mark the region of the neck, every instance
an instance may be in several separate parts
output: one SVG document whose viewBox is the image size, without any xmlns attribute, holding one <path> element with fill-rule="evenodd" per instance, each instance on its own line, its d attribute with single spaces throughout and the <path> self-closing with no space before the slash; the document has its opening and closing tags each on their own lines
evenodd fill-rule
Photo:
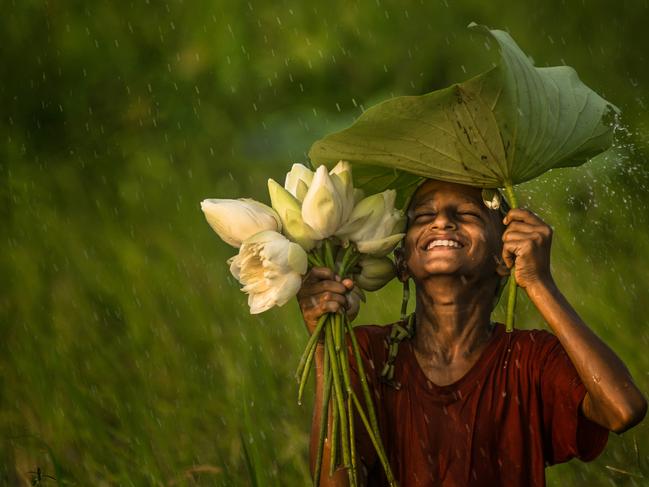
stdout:
<svg viewBox="0 0 649 487">
<path fill-rule="evenodd" d="M 470 358 L 473 354 L 481 352 L 491 333 L 490 318 L 494 296 L 493 287 L 489 282 L 472 282 L 464 276 L 442 275 L 429 277 L 425 282 L 417 283 L 416 300 L 416 333 L 414 339 L 415 350 L 421 355 L 429 357 L 433 361 L 446 364 L 459 360 Z"/>
</svg>

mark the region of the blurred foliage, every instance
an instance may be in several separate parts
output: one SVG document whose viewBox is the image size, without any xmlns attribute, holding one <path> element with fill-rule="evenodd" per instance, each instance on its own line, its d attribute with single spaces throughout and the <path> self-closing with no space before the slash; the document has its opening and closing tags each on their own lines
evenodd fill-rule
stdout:
<svg viewBox="0 0 649 487">
<path fill-rule="evenodd" d="M 644 322 L 649 293 L 646 274 L 649 268 L 647 99 L 646 0 L 570 2 L 558 0 L 512 2 L 452 1 L 297 2 L 175 1 L 98 2 L 7 0 L 1 22 L 0 151 L 0 484 L 27 485 L 40 475 L 42 484 L 68 485 L 305 485 L 308 479 L 307 448 L 311 404 L 297 406 L 293 371 L 306 335 L 295 303 L 252 318 L 223 261 L 233 253 L 207 227 L 197 204 L 202 198 L 251 196 L 266 201 L 265 179 L 280 178 L 292 162 L 302 161 L 312 141 L 349 123 L 367 107 L 390 96 L 425 93 L 464 79 L 487 67 L 494 57 L 465 27 L 471 20 L 508 31 L 539 66 L 565 63 L 575 67 L 584 81 L 625 112 L 616 150 L 581 168 L 557 171 L 523 187 L 524 201 L 555 227 L 553 266 L 558 282 L 584 318 L 623 357 L 643 391 L 649 390 L 649 332 Z M 575 461 L 548 470 L 552 485 L 647 485 L 649 476 L 649 433 L 645 424 L 620 436 L 612 434 L 606 454 L 588 465 Z M 399 286 L 391 285 L 371 297 L 358 322 L 388 322 L 398 318 Z M 544 325 L 525 299 L 518 320 L 525 328 Z"/>
</svg>

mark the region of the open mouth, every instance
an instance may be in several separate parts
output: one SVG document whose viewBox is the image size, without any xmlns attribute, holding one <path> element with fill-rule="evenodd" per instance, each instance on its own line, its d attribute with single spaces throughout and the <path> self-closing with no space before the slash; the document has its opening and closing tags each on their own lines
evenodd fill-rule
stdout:
<svg viewBox="0 0 649 487">
<path fill-rule="evenodd" d="M 426 246 L 426 250 L 440 249 L 459 249 L 463 247 L 461 243 L 455 240 L 449 239 L 437 239 L 432 241 Z"/>
</svg>

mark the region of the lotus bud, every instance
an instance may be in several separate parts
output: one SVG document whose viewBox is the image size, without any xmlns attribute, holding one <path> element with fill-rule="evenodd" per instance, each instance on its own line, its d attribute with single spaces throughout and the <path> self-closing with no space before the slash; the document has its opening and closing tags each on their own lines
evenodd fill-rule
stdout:
<svg viewBox="0 0 649 487">
<path fill-rule="evenodd" d="M 361 258 L 358 265 L 361 267 L 361 272 L 354 277 L 355 282 L 363 289 L 369 291 L 375 291 L 381 288 L 396 276 L 394 263 L 388 257 L 374 257 L 366 256 Z"/>
<path fill-rule="evenodd" d="M 498 210 L 501 206 L 501 202 L 500 193 L 495 189 L 483 189 L 482 194 L 483 202 L 487 208 L 494 210 Z"/>
<path fill-rule="evenodd" d="M 329 174 L 325 166 L 320 166 L 316 171 L 314 177 L 306 195 L 302 203 L 302 208 L 301 212 L 303 221 L 313 229 L 320 239 L 328 238 L 336 232 L 340 226 L 344 210 L 344 200 L 340 195 L 332 178 Z"/>
<path fill-rule="evenodd" d="M 312 181 L 314 173 L 307 167 L 301 164 L 293 164 L 292 168 L 286 175 L 284 188 L 288 191 L 300 202 L 302 202 Z"/>
<path fill-rule="evenodd" d="M 271 201 L 273 208 L 278 214 L 283 226 L 283 233 L 293 241 L 298 243 L 304 250 L 309 251 L 315 246 L 315 241 L 320 240 L 320 236 L 315 233 L 302 219 L 301 212 L 300 203 L 293 195 L 272 179 L 268 179 L 268 188 Z"/>
<path fill-rule="evenodd" d="M 385 256 L 403 239 L 406 220 L 403 212 L 394 208 L 396 194 L 395 190 L 388 190 L 365 198 L 358 203 L 352 212 L 348 222 L 336 233 L 342 240 L 350 240 L 356 243 L 358 250 L 362 253 L 378 256 Z"/>
<path fill-rule="evenodd" d="M 256 234 L 242 243 L 239 254 L 228 260 L 231 272 L 243 286 L 242 290 L 249 295 L 248 302 L 251 314 L 258 314 L 274 306 L 281 306 L 297 294 L 302 284 L 302 276 L 306 273 L 308 261 L 306 252 L 297 244 L 290 241 L 280 233 L 272 231 L 265 231 Z"/>
<path fill-rule="evenodd" d="M 376 256 L 378 257 L 385 256 L 394 250 L 394 249 L 399 243 L 405 235 L 404 233 L 400 233 L 391 235 L 382 239 L 363 241 L 357 242 L 357 248 L 360 253 Z"/>
<path fill-rule="evenodd" d="M 201 202 L 201 208 L 209 224 L 222 240 L 234 247 L 239 248 L 243 241 L 257 233 L 267 230 L 281 231 L 281 221 L 277 213 L 271 208 L 264 204 L 252 199 L 243 198 L 241 199 L 206 199 Z"/>
</svg>

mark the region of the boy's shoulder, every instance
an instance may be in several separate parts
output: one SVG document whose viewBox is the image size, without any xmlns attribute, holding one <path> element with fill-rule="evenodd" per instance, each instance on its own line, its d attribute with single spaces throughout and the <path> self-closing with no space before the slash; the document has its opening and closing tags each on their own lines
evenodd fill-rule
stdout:
<svg viewBox="0 0 649 487">
<path fill-rule="evenodd" d="M 510 333 L 505 332 L 505 325 L 501 323 L 495 323 L 497 335 L 501 335 L 512 343 L 521 346 L 537 348 L 542 347 L 553 346 L 558 343 L 557 337 L 550 332 L 544 329 L 515 329 Z M 383 340 L 390 336 L 394 327 L 397 326 L 405 328 L 403 321 L 399 321 L 381 325 L 371 324 L 355 325 L 354 330 L 358 338 L 363 337 L 364 340 L 373 342 Z"/>
<path fill-rule="evenodd" d="M 562 347 L 557 337 L 552 333 L 544 329 L 515 329 L 510 333 L 504 332 L 505 336 L 508 336 L 511 346 L 518 348 L 529 350 L 534 350 L 543 353 L 544 351 L 548 352 L 557 347 Z M 504 325 L 498 323 L 497 326 L 502 326 L 504 330 Z"/>
<path fill-rule="evenodd" d="M 494 340 L 499 344 L 500 353 L 518 359 L 520 364 L 524 363 L 535 369 L 559 356 L 563 356 L 565 352 L 557 337 L 549 331 L 542 329 L 515 329 L 509 333 L 505 331 L 505 325 L 501 323 L 495 323 L 496 328 Z M 408 339 L 403 321 L 399 321 L 382 325 L 371 324 L 354 326 L 354 331 L 360 347 L 366 357 L 371 357 L 375 360 L 383 360 L 387 359 L 391 345 L 394 346 L 394 342 L 401 342 Z"/>
</svg>

